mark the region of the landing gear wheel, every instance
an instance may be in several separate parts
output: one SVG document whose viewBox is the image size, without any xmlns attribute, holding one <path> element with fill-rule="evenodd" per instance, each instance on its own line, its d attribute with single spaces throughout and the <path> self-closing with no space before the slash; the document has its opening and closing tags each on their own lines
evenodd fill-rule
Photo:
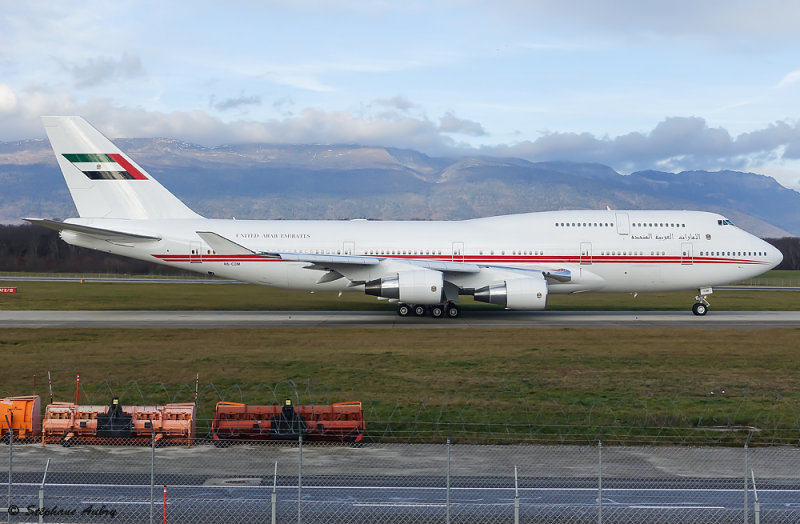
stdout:
<svg viewBox="0 0 800 524">
<path fill-rule="evenodd" d="M 432 317 L 435 318 L 443 318 L 445 311 L 443 306 L 439 304 L 431 306 L 430 311 Z"/>
<path fill-rule="evenodd" d="M 397 310 L 398 315 L 402 317 L 405 317 L 409 315 L 411 311 L 411 307 L 409 305 L 405 304 L 399 304 Z"/>
<path fill-rule="evenodd" d="M 692 311 L 694 315 L 699 316 L 704 316 L 708 312 L 708 308 L 705 304 L 698 302 L 699 303 L 695 303 L 692 307 Z"/>
<path fill-rule="evenodd" d="M 423 305 L 417 305 L 413 306 L 413 311 L 415 315 L 421 317 L 421 316 L 425 316 L 426 312 L 426 307 Z"/>
<path fill-rule="evenodd" d="M 446 314 L 448 318 L 458 318 L 460 314 L 460 309 L 456 304 L 450 303 L 449 303 L 446 308 Z"/>
</svg>

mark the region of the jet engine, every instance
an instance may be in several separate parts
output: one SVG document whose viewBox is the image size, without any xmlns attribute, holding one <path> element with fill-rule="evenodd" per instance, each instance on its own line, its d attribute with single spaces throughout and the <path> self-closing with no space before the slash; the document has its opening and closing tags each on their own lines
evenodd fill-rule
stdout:
<svg viewBox="0 0 800 524">
<path fill-rule="evenodd" d="M 483 287 L 475 290 L 473 298 L 477 301 L 504 306 L 509 309 L 536 310 L 543 310 L 546 305 L 548 290 L 547 282 L 543 279 L 523 278 L 516 278 Z"/>
<path fill-rule="evenodd" d="M 365 284 L 365 294 L 393 299 L 410 304 L 437 304 L 445 301 L 443 276 L 441 272 L 425 269 L 402 271 L 391 276 L 370 281 Z"/>
</svg>

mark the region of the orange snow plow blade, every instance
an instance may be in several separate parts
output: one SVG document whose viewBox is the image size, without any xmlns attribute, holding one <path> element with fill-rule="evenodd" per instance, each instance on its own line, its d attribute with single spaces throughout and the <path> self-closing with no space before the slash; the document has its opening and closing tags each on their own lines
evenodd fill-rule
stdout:
<svg viewBox="0 0 800 524">
<path fill-rule="evenodd" d="M 6 440 L 10 437 L 11 433 L 9 429 L 13 430 L 14 439 L 26 439 L 39 434 L 41 430 L 41 417 L 40 398 L 38 395 L 28 396 L 8 397 L 0 399 L 0 439 Z"/>
<path fill-rule="evenodd" d="M 147 444 L 153 437 L 158 444 L 177 443 L 191 445 L 195 436 L 196 422 L 196 407 L 194 403 L 167 404 L 162 406 L 121 406 L 115 396 L 110 406 L 86 405 L 77 405 L 73 403 L 55 402 L 47 406 L 41 434 L 45 442 L 58 442 L 65 446 L 69 446 L 75 442 L 97 444 Z"/>
<path fill-rule="evenodd" d="M 309 405 L 293 406 L 288 398 L 284 405 L 251 405 L 229 402 L 219 402 L 216 407 L 212 428 L 214 441 L 220 446 L 226 440 L 298 440 L 301 435 L 304 441 L 334 441 L 359 442 L 364 434 L 365 426 L 361 402 L 347 402 L 328 405 Z"/>
</svg>

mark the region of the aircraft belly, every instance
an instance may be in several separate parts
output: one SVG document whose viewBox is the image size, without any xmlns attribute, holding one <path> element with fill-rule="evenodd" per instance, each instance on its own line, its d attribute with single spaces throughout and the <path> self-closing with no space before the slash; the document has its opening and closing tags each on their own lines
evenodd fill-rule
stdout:
<svg viewBox="0 0 800 524">
<path fill-rule="evenodd" d="M 654 289 L 663 286 L 664 282 L 661 266 L 656 264 L 633 264 L 628 271 L 628 286 L 631 291 L 637 291 L 643 289 Z"/>
</svg>

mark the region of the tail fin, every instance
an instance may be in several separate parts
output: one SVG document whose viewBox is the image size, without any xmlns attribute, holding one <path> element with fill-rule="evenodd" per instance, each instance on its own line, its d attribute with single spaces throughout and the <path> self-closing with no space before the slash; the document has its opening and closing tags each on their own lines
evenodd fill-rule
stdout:
<svg viewBox="0 0 800 524">
<path fill-rule="evenodd" d="M 41 119 L 80 217 L 138 219 L 201 218 L 121 151 L 111 142 L 81 117 L 68 117 L 46 116 Z"/>
</svg>

